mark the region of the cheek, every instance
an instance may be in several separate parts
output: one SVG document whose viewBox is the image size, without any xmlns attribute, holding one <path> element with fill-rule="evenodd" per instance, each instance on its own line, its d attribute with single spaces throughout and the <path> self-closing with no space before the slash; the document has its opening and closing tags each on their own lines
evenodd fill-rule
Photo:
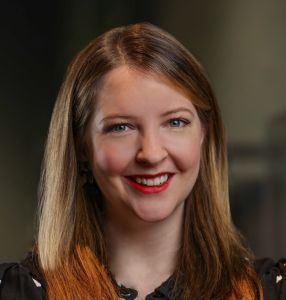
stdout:
<svg viewBox="0 0 286 300">
<path fill-rule="evenodd" d="M 127 167 L 131 161 L 134 155 L 131 147 L 121 146 L 116 145 L 113 143 L 103 143 L 100 145 L 93 145 L 92 157 L 92 161 L 93 169 L 95 173 L 102 172 L 108 175 L 114 175 L 122 173 Z"/>
<path fill-rule="evenodd" d="M 183 141 L 179 142 L 179 141 L 170 148 L 170 153 L 176 162 L 177 167 L 182 171 L 187 171 L 191 169 L 195 171 L 196 170 L 198 170 L 200 162 L 201 152 L 201 145 L 199 137 L 198 139 L 186 139 Z"/>
</svg>

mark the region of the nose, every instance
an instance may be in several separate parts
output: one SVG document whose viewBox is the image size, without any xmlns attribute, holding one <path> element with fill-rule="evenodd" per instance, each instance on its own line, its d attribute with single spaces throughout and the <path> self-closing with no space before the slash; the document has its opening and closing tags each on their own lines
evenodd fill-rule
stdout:
<svg viewBox="0 0 286 300">
<path fill-rule="evenodd" d="M 136 158 L 137 162 L 152 165 L 156 165 L 165 160 L 168 155 L 166 148 L 159 135 L 152 131 L 153 132 L 145 133 L 144 135 L 140 136 L 139 149 L 136 155 Z"/>
</svg>

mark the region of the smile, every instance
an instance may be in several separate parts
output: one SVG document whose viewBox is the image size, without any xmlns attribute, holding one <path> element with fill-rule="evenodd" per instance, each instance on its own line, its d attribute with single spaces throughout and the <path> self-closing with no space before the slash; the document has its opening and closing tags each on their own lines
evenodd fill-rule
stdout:
<svg viewBox="0 0 286 300">
<path fill-rule="evenodd" d="M 148 174 L 141 175 L 127 176 L 128 184 L 130 185 L 137 190 L 143 193 L 148 194 L 159 193 L 163 191 L 168 187 L 172 177 L 173 177 L 174 173 L 159 173 L 161 174 L 156 174 L 152 175 Z"/>
<path fill-rule="evenodd" d="M 145 185 L 148 186 L 159 186 L 161 185 L 168 180 L 168 174 L 156 177 L 153 179 L 141 177 L 135 177 L 135 181 L 139 184 Z"/>
</svg>

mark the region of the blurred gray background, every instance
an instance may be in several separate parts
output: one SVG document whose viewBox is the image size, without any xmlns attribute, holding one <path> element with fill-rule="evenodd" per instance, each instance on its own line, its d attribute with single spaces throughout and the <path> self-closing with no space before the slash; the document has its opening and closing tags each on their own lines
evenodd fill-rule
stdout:
<svg viewBox="0 0 286 300">
<path fill-rule="evenodd" d="M 231 206 L 234 222 L 246 237 L 249 244 L 257 256 L 270 256 L 276 259 L 286 255 L 286 62 L 286 0 L 226 0 L 222 1 L 202 0 L 189 1 L 153 0 L 99 1 L 86 0 L 32 1 L 13 0 L 0 3 L 0 133 L 0 261 L 20 260 L 29 249 L 33 241 L 38 181 L 46 134 L 54 102 L 65 70 L 72 57 L 94 37 L 112 27 L 140 21 L 149 21 L 175 35 L 203 64 L 206 68 L 221 105 L 226 128 L 229 149 Z"/>
</svg>

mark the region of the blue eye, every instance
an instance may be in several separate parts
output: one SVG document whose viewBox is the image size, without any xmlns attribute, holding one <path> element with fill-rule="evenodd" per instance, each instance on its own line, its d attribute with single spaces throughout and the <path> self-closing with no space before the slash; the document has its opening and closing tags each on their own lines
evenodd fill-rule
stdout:
<svg viewBox="0 0 286 300">
<path fill-rule="evenodd" d="M 105 133 L 113 133 L 118 134 L 127 132 L 132 129 L 134 129 L 134 127 L 133 125 L 128 123 L 125 123 L 121 122 L 123 123 L 118 123 L 112 124 L 107 126 L 103 129 Z"/>
<path fill-rule="evenodd" d="M 114 125 L 110 128 L 110 131 L 117 132 L 122 132 L 128 130 L 128 125 L 123 123 L 122 124 L 118 124 Z"/>
<path fill-rule="evenodd" d="M 171 119 L 169 122 L 169 126 L 172 127 L 177 127 L 177 128 L 186 126 L 186 125 L 190 123 L 186 121 L 179 118 L 175 118 L 177 119 Z"/>
</svg>

